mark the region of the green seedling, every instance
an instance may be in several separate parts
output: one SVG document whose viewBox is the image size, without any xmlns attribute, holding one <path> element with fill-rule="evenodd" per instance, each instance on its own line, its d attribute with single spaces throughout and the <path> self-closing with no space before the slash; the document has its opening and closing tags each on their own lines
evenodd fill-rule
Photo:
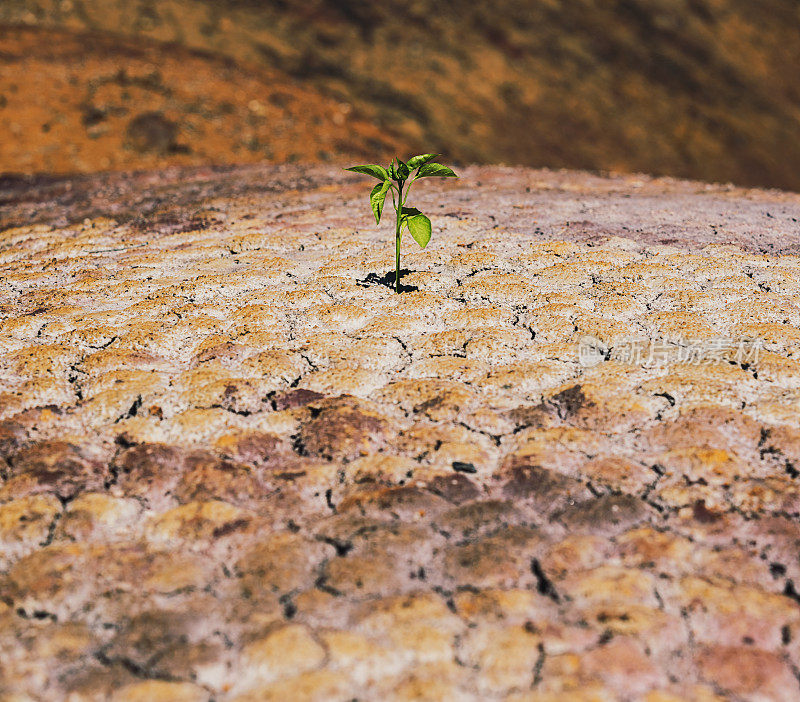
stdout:
<svg viewBox="0 0 800 702">
<path fill-rule="evenodd" d="M 431 220 L 415 208 L 406 206 L 411 187 L 416 180 L 427 177 L 459 177 L 448 167 L 434 162 L 438 154 L 415 155 L 406 162 L 396 158 L 386 167 L 375 165 L 362 165 L 350 167 L 345 170 L 372 176 L 380 181 L 372 190 L 370 196 L 370 205 L 378 225 L 380 222 L 387 193 L 391 193 L 395 214 L 395 292 L 400 293 L 400 256 L 401 236 L 404 229 L 408 230 L 415 241 L 424 249 L 430 241 L 432 230 Z"/>
</svg>

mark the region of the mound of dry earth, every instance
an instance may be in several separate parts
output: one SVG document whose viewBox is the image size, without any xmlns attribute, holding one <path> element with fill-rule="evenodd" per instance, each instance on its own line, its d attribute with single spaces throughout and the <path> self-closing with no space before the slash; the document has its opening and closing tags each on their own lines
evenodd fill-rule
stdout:
<svg viewBox="0 0 800 702">
<path fill-rule="evenodd" d="M 240 64 L 229 58 L 170 44 L 92 33 L 0 26 L 0 142 L 0 173 L 72 173 L 196 164 L 263 161 L 281 162 L 369 158 L 395 151 L 397 142 L 361 116 L 350 105 L 324 95 L 311 85 L 304 85 L 281 70 Z"/>
<path fill-rule="evenodd" d="M 19 113 L 14 139 L 27 147 L 0 151 L 0 171 L 37 172 L 43 156 L 82 170 L 143 168 L 202 161 L 199 151 L 206 150 L 218 164 L 263 159 L 279 161 L 298 151 L 307 159 L 352 152 L 331 143 L 328 118 L 344 120 L 332 132 L 356 146 L 367 122 L 394 136 L 406 152 L 437 151 L 462 161 L 638 171 L 800 190 L 800 41 L 800 8 L 795 0 L 584 0 L 577 2 L 515 0 L 382 3 L 348 0 L 4 0 L 0 5 L 0 23 L 90 33 L 106 42 L 45 33 L 26 43 L 27 80 L 6 78 L 18 65 L 4 63 L 20 29 L 0 33 L 0 128 L 7 113 Z M 72 125 L 80 119 L 79 95 L 91 105 L 127 108 L 140 99 L 168 106 L 183 146 L 194 148 L 194 160 L 183 153 L 150 154 L 147 165 L 136 151 L 111 151 L 120 122 L 116 114 L 90 128 L 62 129 L 50 112 L 36 108 L 41 98 L 57 100 L 59 114 Z M 119 100 L 118 85 L 103 85 L 95 96 L 96 77 L 127 71 L 131 42 L 136 49 L 155 41 L 171 43 L 150 48 L 149 86 L 172 90 L 171 97 L 136 86 L 128 103 Z M 289 75 L 302 87 L 301 103 L 316 117 L 323 113 L 319 130 L 305 128 L 298 105 L 270 104 L 272 80 L 283 83 Z M 219 67 L 226 59 L 266 68 L 271 81 Z M 79 60 L 58 54 L 59 42 L 83 44 L 87 51 Z M 297 117 L 294 142 L 269 133 Z M 174 58 L 186 56 L 176 46 L 202 50 L 180 71 Z M 59 141 L 40 131 L 46 123 L 59 132 Z M 264 103 L 263 112 L 245 109 L 250 100 Z M 68 72 L 73 88 L 62 80 Z"/>
<path fill-rule="evenodd" d="M 381 700 L 798 699 L 800 658 L 800 484 L 800 259 L 797 255 L 800 196 L 644 178 L 472 168 L 460 182 L 420 186 L 419 207 L 433 213 L 435 237 L 426 253 L 408 249 L 406 283 L 419 289 L 399 296 L 366 279 L 391 268 L 389 234 L 369 226 L 365 182 L 335 170 L 244 168 L 2 184 L 0 250 L 0 457 L 0 693 L 2 699 L 139 700 Z M 632 364 L 618 353 L 628 337 L 690 339 L 711 355 Z M 579 363 L 579 340 L 587 335 L 605 347 L 607 359 L 589 367 Z M 764 342 L 757 358 L 742 358 L 718 340 L 748 338 Z"/>
</svg>

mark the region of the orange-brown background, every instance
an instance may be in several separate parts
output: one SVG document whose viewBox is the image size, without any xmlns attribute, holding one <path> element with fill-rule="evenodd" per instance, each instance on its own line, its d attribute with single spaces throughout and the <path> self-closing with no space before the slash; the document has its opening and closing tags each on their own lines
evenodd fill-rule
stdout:
<svg viewBox="0 0 800 702">
<path fill-rule="evenodd" d="M 0 173 L 97 171 L 158 167 L 169 164 L 385 158 L 396 151 L 437 150 L 458 161 L 642 171 L 800 190 L 800 5 L 794 0 L 503 0 L 492 2 L 425 0 L 381 4 L 364 0 L 271 0 L 3 0 L 0 13 Z"/>
</svg>

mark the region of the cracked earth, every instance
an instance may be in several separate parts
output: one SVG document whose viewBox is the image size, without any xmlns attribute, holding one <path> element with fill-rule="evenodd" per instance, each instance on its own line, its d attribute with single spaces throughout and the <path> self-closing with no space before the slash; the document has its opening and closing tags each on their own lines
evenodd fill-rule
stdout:
<svg viewBox="0 0 800 702">
<path fill-rule="evenodd" d="M 457 183 L 421 183 L 415 204 L 432 215 L 435 237 L 425 253 L 408 246 L 403 259 L 409 291 L 398 296 L 379 281 L 393 265 L 390 231 L 370 226 L 367 181 L 327 168 L 248 167 L 57 179 L 6 179 L 0 182 L 0 482 L 0 700 L 147 701 L 378 700 L 795 700 L 800 698 L 800 255 L 800 196 L 654 178 L 471 167 Z M 578 362 L 578 341 L 588 334 L 611 348 L 631 334 L 652 338 L 758 338 L 765 344 L 756 361 L 727 356 L 710 363 L 626 364 L 612 358 L 587 369 Z"/>
</svg>

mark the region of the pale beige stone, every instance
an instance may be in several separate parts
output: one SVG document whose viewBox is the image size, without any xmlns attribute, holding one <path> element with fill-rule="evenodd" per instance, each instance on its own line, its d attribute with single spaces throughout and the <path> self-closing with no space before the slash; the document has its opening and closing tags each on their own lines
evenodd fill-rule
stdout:
<svg viewBox="0 0 800 702">
<path fill-rule="evenodd" d="M 45 542 L 57 516 L 61 513 L 61 505 L 58 499 L 51 495 L 30 495 L 0 505 L 0 542 L 3 546 L 0 560 L 6 568 L 10 561 L 28 553 Z"/>
<path fill-rule="evenodd" d="M 59 532 L 76 539 L 122 537 L 128 536 L 143 508 L 136 500 L 110 496 L 102 493 L 84 493 L 71 502 L 67 507 L 58 528 Z"/>
<path fill-rule="evenodd" d="M 211 500 L 202 502 L 192 502 L 175 508 L 148 520 L 145 528 L 149 538 L 157 542 L 170 542 L 176 539 L 191 541 L 204 541 L 210 539 L 215 533 L 223 530 L 229 525 L 234 523 L 249 522 L 254 515 L 246 511 L 218 500 Z"/>
<path fill-rule="evenodd" d="M 241 673 L 247 687 L 251 687 L 259 683 L 267 683 L 282 679 L 292 678 L 305 672 L 311 671 L 321 666 L 326 656 L 325 650 L 306 628 L 300 625 L 291 624 L 280 628 L 248 644 L 244 649 Z"/>
<path fill-rule="evenodd" d="M 305 673 L 289 679 L 258 687 L 254 690 L 242 695 L 238 695 L 232 698 L 233 702 L 284 702 L 288 700 L 302 700 L 306 702 L 349 702 L 353 697 L 353 692 L 351 684 L 347 677 L 337 672 L 325 670 L 319 670 Z"/>
<path fill-rule="evenodd" d="M 172 682 L 149 680 L 128 685 L 116 691 L 111 697 L 111 702 L 205 702 L 211 698 L 209 692 L 200 686 L 185 682 Z"/>
</svg>

